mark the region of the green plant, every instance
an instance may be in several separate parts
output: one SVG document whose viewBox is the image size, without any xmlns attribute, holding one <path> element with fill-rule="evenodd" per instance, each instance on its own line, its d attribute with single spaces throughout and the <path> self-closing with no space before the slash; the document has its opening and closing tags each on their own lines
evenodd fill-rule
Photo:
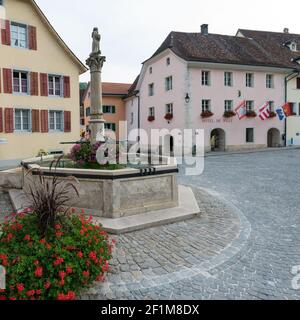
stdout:
<svg viewBox="0 0 300 320">
<path fill-rule="evenodd" d="M 61 222 L 61 217 L 67 213 L 69 209 L 69 204 L 74 196 L 79 196 L 78 191 L 73 182 L 77 180 L 73 177 L 69 177 L 67 181 L 60 178 L 56 175 L 56 171 L 61 159 L 61 157 L 52 162 L 50 166 L 50 171 L 54 171 L 51 177 L 46 177 L 40 169 L 31 169 L 26 176 L 25 193 L 28 199 L 28 205 L 31 211 L 35 213 L 37 217 L 37 221 L 41 237 L 44 237 L 49 227 L 54 228 L 55 224 Z"/>
<path fill-rule="evenodd" d="M 0 300 L 73 300 L 82 290 L 90 285 L 95 281 L 104 281 L 105 274 L 109 269 L 109 262 L 114 242 L 109 240 L 107 233 L 102 230 L 100 226 L 92 225 L 92 219 L 85 218 L 83 215 L 69 214 L 64 217 L 61 222 L 57 224 L 52 228 L 48 228 L 44 238 L 40 237 L 39 222 L 39 215 L 35 213 L 16 215 L 14 219 L 1 225 L 2 231 L 0 238 L 0 264 L 6 268 L 6 290 L 0 290 Z"/>
</svg>

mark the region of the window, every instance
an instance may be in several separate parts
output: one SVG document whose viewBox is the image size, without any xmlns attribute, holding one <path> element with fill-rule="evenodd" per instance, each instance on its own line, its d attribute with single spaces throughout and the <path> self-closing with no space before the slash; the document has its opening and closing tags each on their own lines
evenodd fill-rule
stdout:
<svg viewBox="0 0 300 320">
<path fill-rule="evenodd" d="M 205 86 L 210 86 L 210 72 L 208 71 L 202 71 L 202 85 Z"/>
<path fill-rule="evenodd" d="M 61 96 L 62 94 L 61 76 L 54 75 L 50 75 L 48 76 L 49 90 L 49 96 Z"/>
<path fill-rule="evenodd" d="M 173 86 L 172 76 L 168 76 L 170 77 L 165 78 L 165 87 L 166 91 L 168 91 L 172 90 Z"/>
<path fill-rule="evenodd" d="M 274 76 L 271 74 L 267 74 L 266 77 L 266 88 L 274 88 Z"/>
<path fill-rule="evenodd" d="M 0 0 L 0 5 L 3 5 L 3 0 Z"/>
<path fill-rule="evenodd" d="M 149 69 L 149 73 L 152 74 L 153 70 L 151 66 Z"/>
<path fill-rule="evenodd" d="M 89 107 L 87 108 L 86 109 L 86 117 L 89 117 L 91 113 L 91 108 Z"/>
<path fill-rule="evenodd" d="M 54 131 L 63 131 L 63 111 L 49 111 L 49 130 Z"/>
<path fill-rule="evenodd" d="M 207 99 L 203 100 L 202 101 L 202 112 L 209 111 L 211 111 L 211 100 L 205 100 Z"/>
<path fill-rule="evenodd" d="M 116 124 L 114 123 L 105 123 L 105 130 L 112 131 L 116 131 Z"/>
<path fill-rule="evenodd" d="M 168 67 L 171 63 L 171 61 L 169 57 L 166 59 L 166 63 Z"/>
<path fill-rule="evenodd" d="M 25 25 L 15 23 L 11 23 L 11 40 L 12 46 L 22 48 L 26 48 L 28 47 L 27 30 L 27 26 Z"/>
<path fill-rule="evenodd" d="M 28 92 L 28 74 L 27 72 L 17 71 L 13 71 L 13 89 L 14 93 L 22 93 L 27 94 Z"/>
<path fill-rule="evenodd" d="M 26 109 L 15 109 L 14 116 L 14 129 L 17 131 L 30 131 L 30 110 Z"/>
<path fill-rule="evenodd" d="M 111 105 L 104 105 L 103 108 L 103 113 L 106 114 L 115 114 L 116 112 L 116 107 Z"/>
<path fill-rule="evenodd" d="M 254 87 L 254 75 L 251 73 L 246 73 L 246 87 Z"/>
<path fill-rule="evenodd" d="M 151 117 L 155 117 L 155 108 L 154 107 L 150 107 L 149 110 L 149 116 Z"/>
<path fill-rule="evenodd" d="M 274 109 L 275 104 L 274 106 L 274 101 L 269 101 L 269 108 L 270 112 L 275 112 L 275 107 Z"/>
<path fill-rule="evenodd" d="M 233 85 L 232 76 L 232 72 L 225 72 L 224 75 L 224 85 L 227 86 L 231 87 Z"/>
<path fill-rule="evenodd" d="M 166 114 L 173 114 L 173 104 L 171 103 L 169 104 L 167 104 L 166 107 Z"/>
<path fill-rule="evenodd" d="M 254 101 L 246 101 L 246 110 L 247 112 L 252 111 L 254 111 Z"/>
<path fill-rule="evenodd" d="M 296 103 L 291 102 L 290 104 L 289 102 L 290 108 L 290 110 L 292 115 L 296 115 Z"/>
<path fill-rule="evenodd" d="M 252 128 L 246 128 L 246 142 L 249 143 L 253 143 L 254 141 L 254 129 Z"/>
<path fill-rule="evenodd" d="M 148 85 L 148 95 L 150 96 L 154 96 L 154 83 L 152 83 Z"/>
<path fill-rule="evenodd" d="M 232 111 L 233 107 L 233 101 L 231 100 L 225 100 L 225 104 L 224 108 L 225 106 L 225 111 Z"/>
</svg>

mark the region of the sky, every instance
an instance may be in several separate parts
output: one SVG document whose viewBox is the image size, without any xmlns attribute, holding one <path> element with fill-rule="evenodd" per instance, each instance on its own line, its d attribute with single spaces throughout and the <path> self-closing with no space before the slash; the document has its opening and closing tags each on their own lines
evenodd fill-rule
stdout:
<svg viewBox="0 0 300 320">
<path fill-rule="evenodd" d="M 300 33 L 300 21 L 299 16 L 300 0 L 273 1 L 269 0 L 164 0 L 69 0 L 65 1 L 59 0 L 35 0 L 39 5 L 59 34 L 83 63 L 91 52 L 91 33 L 94 26 L 98 27 L 102 37 L 101 44 L 102 54 L 108 58 L 103 68 L 103 81 L 132 83 L 141 70 L 142 62 L 152 55 L 171 31 L 200 32 L 200 25 L 205 23 L 209 24 L 209 33 L 234 35 L 239 28 L 282 32 L 285 27 L 289 28 L 291 33 Z M 89 72 L 80 77 L 81 81 L 89 81 Z"/>
</svg>

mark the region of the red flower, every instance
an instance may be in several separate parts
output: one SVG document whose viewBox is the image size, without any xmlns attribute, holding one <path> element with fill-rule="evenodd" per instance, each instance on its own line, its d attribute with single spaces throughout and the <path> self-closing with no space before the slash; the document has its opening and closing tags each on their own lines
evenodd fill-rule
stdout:
<svg viewBox="0 0 300 320">
<path fill-rule="evenodd" d="M 34 265 L 37 265 L 35 266 L 39 265 L 39 261 L 37 259 L 34 263 Z"/>
<path fill-rule="evenodd" d="M 0 301 L 2 301 L 6 300 L 6 297 L 4 296 L 0 296 Z"/>
<path fill-rule="evenodd" d="M 59 285 L 64 286 L 65 284 L 64 278 L 63 280 L 62 278 L 60 282 L 59 280 Z"/>
<path fill-rule="evenodd" d="M 57 232 L 54 234 L 58 237 L 62 237 L 63 236 L 63 232 Z"/>
<path fill-rule="evenodd" d="M 23 284 L 17 284 L 16 287 L 19 292 L 25 291 L 23 290 L 25 289 Z"/>
<path fill-rule="evenodd" d="M 7 240 L 8 242 L 13 238 L 13 234 L 11 233 L 10 232 L 7 236 Z"/>
<path fill-rule="evenodd" d="M 36 290 L 36 294 L 39 295 L 41 295 L 42 294 L 42 290 Z"/>
<path fill-rule="evenodd" d="M 16 301 L 16 298 L 14 297 L 10 297 L 11 302 L 12 301 Z"/>
<path fill-rule="evenodd" d="M 54 266 L 56 266 L 61 265 L 64 261 L 64 259 L 63 258 L 59 258 L 54 261 Z"/>
<path fill-rule="evenodd" d="M 59 271 L 59 275 L 62 280 L 65 278 L 66 274 L 67 273 L 63 271 Z"/>
<path fill-rule="evenodd" d="M 39 242 L 42 244 L 45 244 L 46 242 L 46 240 L 45 239 L 41 239 Z"/>
<path fill-rule="evenodd" d="M 60 230 L 62 228 L 60 224 L 57 224 L 55 227 L 56 230 Z"/>
<path fill-rule="evenodd" d="M 103 282 L 104 282 L 104 278 L 105 279 L 103 275 L 104 274 L 101 274 L 97 276 L 96 281 Z"/>
<path fill-rule="evenodd" d="M 73 271 L 71 267 L 67 267 L 66 270 L 67 274 L 71 274 Z"/>
<path fill-rule="evenodd" d="M 84 277 L 89 277 L 90 274 L 89 271 L 83 271 L 83 273 L 82 273 Z"/>
<path fill-rule="evenodd" d="M 84 257 L 83 256 L 83 253 L 82 252 L 78 252 L 77 256 L 80 258 Z"/>
<path fill-rule="evenodd" d="M 43 268 L 42 267 L 38 267 L 35 271 L 35 276 L 38 277 L 42 277 L 43 273 Z"/>
<path fill-rule="evenodd" d="M 62 293 L 58 294 L 58 295 L 57 299 L 62 301 L 73 300 L 74 300 L 76 296 L 74 292 L 73 291 L 69 291 L 67 295 L 66 295 Z"/>
<path fill-rule="evenodd" d="M 34 295 L 35 294 L 35 290 L 30 290 L 26 292 L 26 296 L 30 297 Z"/>
<path fill-rule="evenodd" d="M 46 290 L 50 288 L 51 284 L 48 280 L 44 285 L 44 287 Z"/>
</svg>

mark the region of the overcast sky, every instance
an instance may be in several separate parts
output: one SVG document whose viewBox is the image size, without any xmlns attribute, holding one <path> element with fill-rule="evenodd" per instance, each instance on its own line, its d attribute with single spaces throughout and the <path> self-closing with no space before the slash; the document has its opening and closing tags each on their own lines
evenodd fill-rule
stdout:
<svg viewBox="0 0 300 320">
<path fill-rule="evenodd" d="M 222 34 L 235 35 L 238 28 L 243 28 L 281 32 L 284 27 L 288 27 L 292 33 L 300 33 L 300 0 L 279 1 L 275 0 L 225 0 L 92 0 L 69 0 L 65 1 L 59 0 L 37 0 L 37 2 L 55 28 L 69 46 L 84 63 L 91 50 L 91 34 L 93 26 L 98 26 L 102 37 L 101 49 L 103 54 L 108 58 L 103 70 L 103 80 L 113 82 L 125 82 L 132 83 L 141 70 L 141 63 L 152 55 L 166 37 L 170 31 L 199 32 L 201 23 L 209 23 L 209 32 Z M 80 80 L 86 81 L 90 78 L 87 72 Z"/>
</svg>

